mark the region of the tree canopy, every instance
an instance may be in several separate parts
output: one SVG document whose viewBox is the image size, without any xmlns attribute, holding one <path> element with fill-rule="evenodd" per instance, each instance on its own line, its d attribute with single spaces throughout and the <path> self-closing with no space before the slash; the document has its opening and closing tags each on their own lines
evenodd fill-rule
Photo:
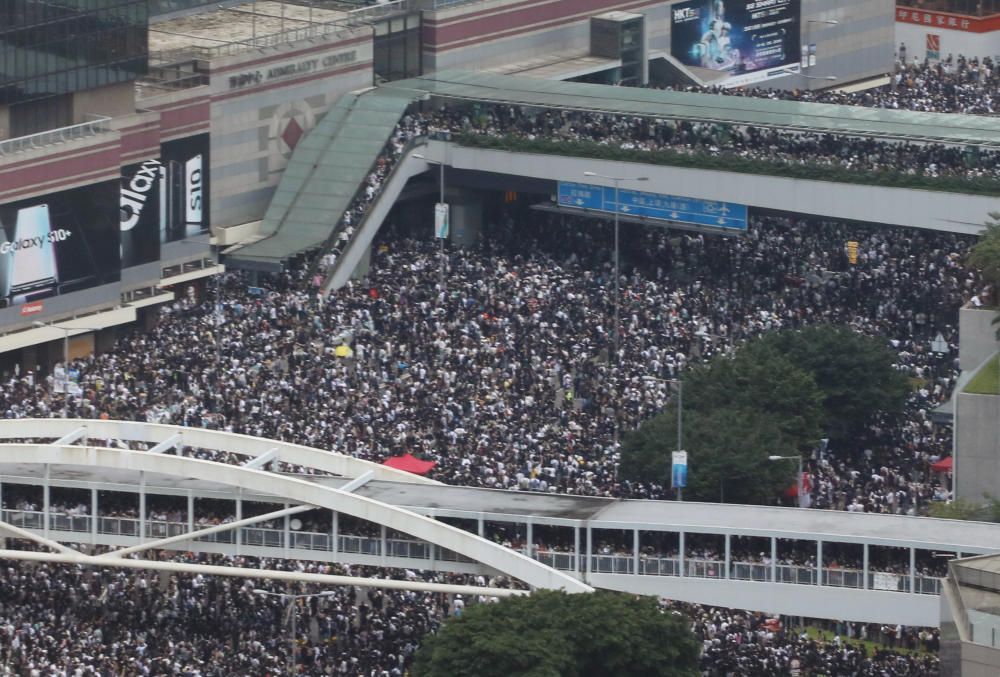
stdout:
<svg viewBox="0 0 1000 677">
<path fill-rule="evenodd" d="M 990 220 L 985 225 L 984 229 L 980 234 L 980 239 L 971 249 L 967 258 L 967 264 L 971 267 L 978 270 L 984 281 L 993 286 L 994 290 L 1000 290 L 1000 212 L 994 212 L 989 214 Z"/>
<path fill-rule="evenodd" d="M 901 410 L 908 387 L 907 379 L 894 368 L 894 356 L 881 340 L 863 336 L 846 328 L 820 326 L 769 334 L 745 344 L 732 355 L 715 357 L 711 362 L 691 368 L 683 375 L 683 445 L 688 452 L 689 474 L 685 497 L 693 500 L 770 503 L 781 490 L 795 483 L 795 469 L 791 462 L 769 462 L 768 455 L 789 456 L 809 453 L 824 435 L 844 438 L 856 433 L 876 414 Z M 676 448 L 676 397 L 662 414 L 652 418 L 623 440 L 621 472 L 623 479 L 670 484 L 670 452 Z"/>
<path fill-rule="evenodd" d="M 414 677 L 588 677 L 592 675 L 660 677 L 694 677 L 697 673 L 699 647 L 690 629 L 688 619 L 660 611 L 655 599 L 605 591 L 570 595 L 563 592 L 539 590 L 529 596 L 511 597 L 494 604 L 482 604 L 466 607 L 462 616 L 447 620 L 436 634 L 424 638 L 416 654 L 413 670 Z"/>
</svg>

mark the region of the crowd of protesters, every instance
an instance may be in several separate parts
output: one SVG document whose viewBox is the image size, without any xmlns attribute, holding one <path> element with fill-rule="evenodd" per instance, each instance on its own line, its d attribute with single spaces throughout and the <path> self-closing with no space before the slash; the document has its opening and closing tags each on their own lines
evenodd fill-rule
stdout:
<svg viewBox="0 0 1000 677">
<path fill-rule="evenodd" d="M 958 306 L 982 290 L 961 264 L 969 239 L 939 233 L 770 218 L 754 221 L 746 238 L 716 238 L 625 226 L 621 350 L 617 360 L 608 358 L 612 350 L 609 228 L 600 224 L 536 216 L 493 223 L 483 249 L 451 254 L 445 290 L 440 287 L 436 246 L 393 236 L 377 247 L 368 279 L 322 299 L 303 268 L 263 282 L 264 296 L 251 296 L 241 275 L 225 277 L 220 327 L 210 305 L 183 298 L 165 309 L 153 330 L 125 335 L 114 349 L 71 365 L 82 394 L 69 397 L 70 416 L 136 419 L 215 428 L 295 442 L 379 461 L 404 450 L 436 460 L 435 477 L 453 484 L 599 495 L 663 498 L 663 487 L 618 481 L 615 433 L 631 430 L 664 407 L 670 396 L 669 384 L 646 378 L 675 378 L 692 360 L 704 360 L 762 332 L 817 323 L 843 324 L 884 339 L 897 350 L 898 367 L 925 384 L 910 395 L 905 416 L 873 425 L 866 435 L 828 451 L 810 464 L 815 503 L 821 507 L 916 514 L 948 492 L 928 465 L 948 453 L 949 431 L 930 422 L 930 411 L 948 397 L 956 376 L 953 356 L 931 353 L 928 342 L 939 332 L 955 344 Z M 0 393 L 0 412 L 9 417 L 44 416 L 62 410 L 63 396 L 48 379 L 26 374 L 10 378 Z M 858 264 L 848 264 L 844 243 L 859 242 Z M 351 357 L 335 357 L 341 341 L 350 343 Z"/>
<path fill-rule="evenodd" d="M 37 563 L 32 565 L 0 567 L 0 674 L 39 677 L 51 675 L 181 675 L 185 677 L 271 676 L 285 673 L 291 658 L 297 674 L 360 677 L 402 677 L 407 674 L 421 638 L 451 616 L 460 616 L 469 605 L 499 602 L 498 596 L 386 590 L 356 586 L 333 586 L 213 575 Z M 876 668 L 890 671 L 886 674 L 919 676 L 936 674 L 933 655 L 901 653 L 894 649 L 935 651 L 938 640 L 936 630 L 837 622 L 830 641 L 789 630 L 781 620 L 750 612 L 664 602 L 663 612 L 686 615 L 703 647 L 700 667 L 705 677 L 786 676 L 797 660 L 807 674 L 881 675 Z M 285 560 L 157 552 L 149 554 L 154 560 L 273 570 L 472 585 L 488 588 L 510 588 L 508 579 Z M 866 639 L 883 645 L 871 652 L 851 641 Z M 7 547 L 34 549 L 29 543 L 13 541 Z M 296 614 L 293 641 L 289 612 Z M 293 602 L 287 595 L 302 595 Z"/>
<path fill-rule="evenodd" d="M 685 615 L 693 619 L 693 631 L 702 644 L 700 666 L 702 677 L 799 677 L 803 675 L 849 675 L 857 677 L 931 677 L 939 674 L 939 663 L 936 655 L 940 642 L 938 630 L 902 626 L 853 623 L 835 623 L 828 631 L 789 627 L 789 619 L 744 611 L 674 603 L 667 607 L 672 613 Z"/>
<path fill-rule="evenodd" d="M 720 87 L 698 88 L 685 88 L 685 90 L 728 95 L 871 107 L 928 112 L 993 115 L 1000 111 L 1000 74 L 990 56 L 982 59 L 948 55 L 944 60 L 935 62 L 907 61 L 906 45 L 902 43 L 896 66 L 887 84 L 858 91 L 844 90 L 837 87 L 811 90 L 784 90 L 761 87 L 724 88 Z"/>
</svg>

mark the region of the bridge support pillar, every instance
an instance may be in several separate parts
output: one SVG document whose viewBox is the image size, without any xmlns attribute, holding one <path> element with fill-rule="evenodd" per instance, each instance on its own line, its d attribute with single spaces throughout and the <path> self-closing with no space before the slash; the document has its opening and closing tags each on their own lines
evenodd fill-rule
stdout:
<svg viewBox="0 0 1000 677">
<path fill-rule="evenodd" d="M 823 585 L 822 572 L 823 574 L 823 544 L 822 540 L 817 539 L 816 546 L 817 546 L 816 559 L 816 585 Z"/>
<path fill-rule="evenodd" d="M 686 576 L 685 555 L 686 557 L 686 535 L 682 530 L 679 534 L 679 576 Z"/>
<path fill-rule="evenodd" d="M 50 477 L 51 471 L 50 464 L 45 463 L 44 466 L 43 503 L 43 533 L 45 538 L 49 539 L 51 517 L 50 512 Z"/>
<path fill-rule="evenodd" d="M 777 582 L 777 537 L 771 537 L 771 567 L 770 578 L 771 582 Z"/>
<path fill-rule="evenodd" d="M 145 542 L 146 534 L 146 495 L 145 491 L 146 487 L 145 471 L 139 470 L 139 481 L 139 543 Z"/>
<path fill-rule="evenodd" d="M 730 579 L 731 559 L 731 535 L 727 533 L 724 537 L 724 579 Z"/>
<path fill-rule="evenodd" d="M 869 589 L 869 543 L 863 543 L 863 561 L 862 565 L 863 583 L 862 587 L 865 591 Z"/>
<path fill-rule="evenodd" d="M 338 559 L 339 551 L 339 513 L 336 511 L 332 511 L 331 522 L 331 550 L 334 560 Z M 433 569 L 433 553 L 431 559 Z"/>
<path fill-rule="evenodd" d="M 908 592 L 912 593 L 916 593 L 915 587 L 916 567 L 916 549 L 912 547 L 909 550 L 909 588 Z"/>
<path fill-rule="evenodd" d="M 90 510 L 91 518 L 91 545 L 93 546 L 97 545 L 99 529 L 99 505 L 98 492 L 96 488 L 91 488 L 91 506 Z"/>
<path fill-rule="evenodd" d="M 235 503 L 236 522 L 243 519 L 242 487 L 238 487 Z M 243 537 L 241 528 L 236 528 L 234 534 L 236 553 L 239 557 L 242 553 L 242 545 Z M 285 519 L 287 520 L 287 515 Z"/>
<path fill-rule="evenodd" d="M 526 522 L 526 555 L 534 559 L 536 550 L 534 546 L 533 526 L 533 522 L 530 516 L 528 516 Z"/>
<path fill-rule="evenodd" d="M 574 573 L 580 574 L 582 570 L 581 568 L 580 549 L 580 528 L 574 525 Z"/>
<path fill-rule="evenodd" d="M 639 568 L 640 560 L 640 534 L 639 529 L 633 529 L 633 574 L 637 575 L 641 573 Z"/>
<path fill-rule="evenodd" d="M 194 532 L 194 498 L 193 491 L 189 490 L 187 498 L 187 514 L 188 532 Z"/>
<path fill-rule="evenodd" d="M 586 560 L 585 573 L 586 571 L 585 581 L 589 579 L 592 572 L 593 549 L 592 548 L 592 527 L 588 524 L 586 528 Z"/>
</svg>

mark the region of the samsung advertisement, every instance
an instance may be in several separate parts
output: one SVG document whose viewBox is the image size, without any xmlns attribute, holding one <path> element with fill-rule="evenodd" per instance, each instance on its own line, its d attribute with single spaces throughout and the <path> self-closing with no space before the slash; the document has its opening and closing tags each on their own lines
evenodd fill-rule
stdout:
<svg viewBox="0 0 1000 677">
<path fill-rule="evenodd" d="M 119 229 L 114 207 L 117 197 L 117 185 L 115 180 L 103 183 L 60 192 L 32 199 L 0 206 L 0 307 L 11 307 L 95 286 L 119 281 L 121 268 Z"/>
<path fill-rule="evenodd" d="M 735 86 L 786 75 L 781 69 L 797 68 L 800 58 L 800 0 L 689 0 L 672 5 L 671 38 L 671 52 L 673 57 L 690 67 L 717 71 L 723 78 L 714 82 L 726 86 Z"/>
<path fill-rule="evenodd" d="M 161 243 L 178 241 L 204 233 L 209 229 L 208 199 L 209 139 L 208 133 L 161 144 L 161 157 L 123 168 L 122 184 L 120 194 L 120 209 L 122 253 L 122 267 L 129 267 L 159 260 Z"/>
</svg>

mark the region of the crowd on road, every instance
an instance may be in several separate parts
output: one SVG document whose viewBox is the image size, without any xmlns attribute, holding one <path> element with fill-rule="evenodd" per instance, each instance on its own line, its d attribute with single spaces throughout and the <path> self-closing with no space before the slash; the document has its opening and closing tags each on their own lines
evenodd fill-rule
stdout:
<svg viewBox="0 0 1000 677">
<path fill-rule="evenodd" d="M 497 597 L 389 590 L 351 586 L 324 586 L 259 579 L 38 563 L 32 567 L 0 566 L 0 675 L 30 676 L 179 675 L 186 677 L 261 677 L 285 674 L 291 643 L 287 595 L 315 595 L 296 601 L 297 674 L 362 677 L 401 677 L 406 674 L 420 638 L 469 604 L 495 602 Z M 417 580 L 488 587 L 510 587 L 507 579 L 428 572 L 402 571 L 308 562 L 158 552 L 151 556 L 159 560 L 313 573 Z M 31 549 L 30 545 L 14 543 L 10 546 Z"/>
<path fill-rule="evenodd" d="M 290 606 L 296 615 L 294 674 L 357 677 L 404 677 L 422 637 L 451 616 L 460 616 L 469 605 L 498 602 L 497 596 L 385 590 L 355 586 L 333 586 L 197 574 L 43 564 L 29 568 L 0 567 L 0 675 L 23 676 L 175 675 L 187 677 L 269 676 L 285 674 L 292 647 Z M 788 630 L 780 620 L 749 612 L 673 603 L 664 605 L 663 612 L 687 615 L 703 648 L 700 667 L 705 677 L 791 676 L 796 660 L 805 674 L 930 676 L 936 674 L 937 658 L 926 653 L 903 653 L 896 649 L 935 651 L 939 640 L 935 630 L 838 622 L 829 641 Z M 160 552 L 149 553 L 154 560 L 312 573 L 417 580 L 495 588 L 510 587 L 508 579 L 382 569 L 297 561 Z M 872 651 L 852 641 L 865 639 L 882 645 Z M 11 541 L 9 547 L 32 550 L 30 543 Z M 293 602 L 282 595 L 303 595 Z"/>
<path fill-rule="evenodd" d="M 872 624 L 838 623 L 828 632 L 790 628 L 782 619 L 745 611 L 684 604 L 671 604 L 671 612 L 692 617 L 695 636 L 703 643 L 700 664 L 702 677 L 798 677 L 804 675 L 819 675 L 863 677 L 932 677 L 939 674 L 939 662 L 936 655 L 940 640 L 938 630 Z"/>
<path fill-rule="evenodd" d="M 720 87 L 692 88 L 684 90 L 726 95 L 787 100 L 929 112 L 993 115 L 1000 111 L 1000 73 L 990 57 L 982 59 L 948 55 L 946 59 L 936 62 L 906 61 L 905 46 L 904 51 L 887 84 L 859 91 L 845 91 L 836 87 L 811 90 L 780 90 L 763 87 L 750 87 L 725 89 Z"/>
<path fill-rule="evenodd" d="M 248 296 L 245 278 L 228 274 L 222 293 L 221 327 L 211 305 L 183 298 L 166 309 L 151 332 L 125 335 L 113 350 L 73 363 L 83 395 L 69 397 L 70 416 L 134 419 L 216 428 L 310 445 L 378 461 L 404 450 L 436 460 L 435 477 L 453 484 L 597 495 L 664 497 L 663 487 L 618 481 L 616 436 L 663 409 L 671 394 L 666 380 L 680 375 L 692 360 L 704 360 L 762 332 L 820 323 L 844 324 L 887 340 L 897 351 L 899 368 L 923 384 L 911 394 L 906 417 L 878 423 L 865 435 L 811 462 L 815 503 L 822 507 L 917 514 L 948 491 L 928 466 L 949 451 L 949 430 L 931 423 L 930 412 L 949 396 L 956 374 L 953 356 L 930 353 L 929 342 L 939 331 L 954 345 L 959 305 L 982 290 L 961 265 L 968 239 L 938 233 L 769 218 L 755 220 L 745 238 L 717 238 L 624 227 L 621 351 L 613 360 L 610 229 L 603 225 L 536 215 L 494 223 L 483 249 L 451 253 L 446 288 L 440 287 L 436 246 L 390 235 L 376 250 L 368 279 L 322 299 L 303 269 L 263 282 L 264 296 Z M 9 417 L 42 416 L 62 410 L 63 396 L 48 379 L 26 374 L 9 380 L 0 393 L 0 412 Z M 852 239 L 860 244 L 857 265 L 848 264 L 844 244 Z M 339 342 L 350 343 L 351 357 L 336 357 Z"/>
</svg>

